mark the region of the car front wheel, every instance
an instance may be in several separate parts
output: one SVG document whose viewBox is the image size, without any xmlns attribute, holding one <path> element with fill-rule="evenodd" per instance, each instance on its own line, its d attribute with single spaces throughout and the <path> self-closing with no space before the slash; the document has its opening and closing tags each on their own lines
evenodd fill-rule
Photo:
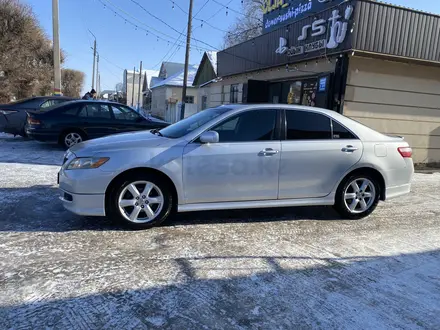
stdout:
<svg viewBox="0 0 440 330">
<path fill-rule="evenodd" d="M 369 215 L 374 211 L 378 204 L 380 195 L 380 186 L 375 178 L 368 175 L 357 174 L 349 177 L 342 182 L 339 187 L 336 194 L 335 208 L 344 218 L 351 219 L 360 219 Z"/>
<path fill-rule="evenodd" d="M 147 229 L 158 225 L 165 221 L 172 212 L 173 198 L 171 190 L 167 182 L 150 174 L 134 174 L 126 177 L 116 183 L 110 193 L 108 201 L 107 215 L 114 220 L 121 222 L 134 229 Z"/>
</svg>

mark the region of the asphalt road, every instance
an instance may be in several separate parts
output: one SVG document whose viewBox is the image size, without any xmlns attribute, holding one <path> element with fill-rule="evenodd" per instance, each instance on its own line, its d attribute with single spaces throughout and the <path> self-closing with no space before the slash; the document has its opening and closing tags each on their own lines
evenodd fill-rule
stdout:
<svg viewBox="0 0 440 330">
<path fill-rule="evenodd" d="M 370 218 L 358 221 L 343 221 L 329 208 L 299 208 L 193 213 L 179 215 L 164 226 L 146 231 L 128 231 L 100 218 L 82 218 L 66 212 L 57 199 L 56 176 L 63 152 L 57 147 L 0 135 L 0 328 L 27 329 L 51 328 L 70 329 L 116 328 L 121 329 L 307 329 L 312 328 L 333 329 L 440 329 L 440 174 L 415 174 L 412 195 L 382 204 Z"/>
</svg>

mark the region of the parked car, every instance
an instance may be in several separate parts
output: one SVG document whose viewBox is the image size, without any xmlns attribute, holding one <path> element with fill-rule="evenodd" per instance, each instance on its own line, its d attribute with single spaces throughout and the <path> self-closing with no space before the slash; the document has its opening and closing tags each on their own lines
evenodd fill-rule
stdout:
<svg viewBox="0 0 440 330">
<path fill-rule="evenodd" d="M 57 96 L 49 96 L 47 97 L 34 97 L 17 101 L 7 104 L 0 104 L 0 132 L 10 133 L 11 134 L 25 136 L 26 112 L 28 110 L 37 111 L 46 109 L 61 103 L 73 100 L 73 98 Z"/>
<path fill-rule="evenodd" d="M 146 130 L 166 127 L 169 123 L 159 123 L 145 118 L 130 108 L 121 104 L 107 101 L 79 100 L 65 103 L 57 107 L 51 108 L 44 112 L 28 112 L 28 116 L 26 128 L 26 134 L 30 137 L 40 141 L 53 142 L 57 142 L 67 148 L 83 141 L 117 133 L 133 131 Z"/>
<path fill-rule="evenodd" d="M 89 141 L 75 146 L 68 151 L 59 174 L 59 186 L 64 207 L 77 214 L 92 216 L 107 216 L 137 228 L 148 228 L 159 224 L 168 218 L 175 209 L 179 212 L 208 210 L 319 205 L 333 205 L 344 218 L 357 219 L 367 216 L 375 209 L 379 201 L 398 197 L 409 193 L 413 174 L 412 150 L 403 138 L 384 135 L 333 111 L 302 106 L 272 105 L 228 105 L 205 110 L 158 131 L 123 134 Z"/>
</svg>

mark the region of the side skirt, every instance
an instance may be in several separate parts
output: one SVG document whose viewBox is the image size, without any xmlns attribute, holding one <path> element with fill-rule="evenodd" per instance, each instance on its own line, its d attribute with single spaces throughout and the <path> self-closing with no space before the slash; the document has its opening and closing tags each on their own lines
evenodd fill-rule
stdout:
<svg viewBox="0 0 440 330">
<path fill-rule="evenodd" d="M 279 207 L 308 206 L 315 206 L 334 205 L 334 194 L 329 194 L 331 195 L 321 198 L 299 199 L 268 200 L 254 201 L 226 202 L 206 203 L 202 203 L 188 204 L 178 205 L 178 212 L 204 211 L 215 210 L 242 209 L 261 208 L 270 207 L 274 208 Z"/>
</svg>

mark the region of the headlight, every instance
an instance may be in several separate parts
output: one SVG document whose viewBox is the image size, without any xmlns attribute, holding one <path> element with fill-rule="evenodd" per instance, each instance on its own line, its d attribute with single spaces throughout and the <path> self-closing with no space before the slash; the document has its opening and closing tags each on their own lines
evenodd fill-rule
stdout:
<svg viewBox="0 0 440 330">
<path fill-rule="evenodd" d="M 100 158 L 96 157 L 88 157 L 86 158 L 76 158 L 70 162 L 68 166 L 67 165 L 67 170 L 80 169 L 90 169 L 97 168 L 101 166 L 109 160 L 109 158 L 105 157 Z"/>
</svg>

